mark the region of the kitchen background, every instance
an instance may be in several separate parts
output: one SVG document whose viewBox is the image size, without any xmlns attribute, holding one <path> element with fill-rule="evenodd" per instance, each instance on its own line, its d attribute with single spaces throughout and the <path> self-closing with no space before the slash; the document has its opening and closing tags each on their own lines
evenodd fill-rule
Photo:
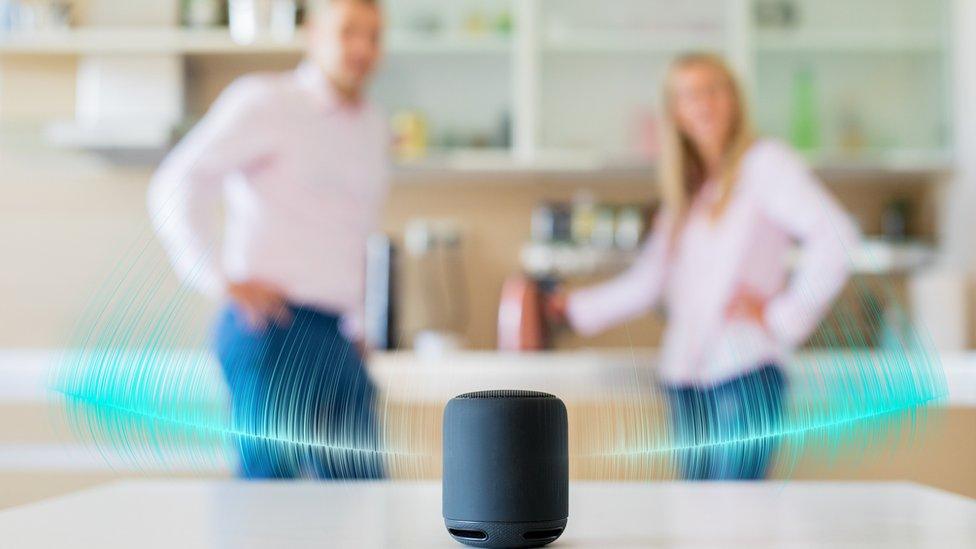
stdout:
<svg viewBox="0 0 976 549">
<path fill-rule="evenodd" d="M 677 4 L 660 0 L 518 0 L 388 0 L 388 55 L 373 94 L 389 114 L 398 159 L 383 228 L 396 250 L 391 308 L 395 323 L 385 332 L 398 350 L 458 348 L 484 351 L 520 347 L 498 332 L 501 294 L 522 290 L 511 277 L 519 273 L 581 285 L 625 267 L 654 212 L 659 83 L 669 60 L 680 51 L 703 48 L 725 54 L 743 75 L 761 131 L 800 148 L 870 238 L 853 257 L 860 278 L 873 287 L 893 287 L 914 318 L 925 326 L 953 366 L 976 371 L 969 352 L 976 340 L 976 302 L 972 274 L 976 168 L 976 2 L 965 0 L 691 0 Z M 243 72 L 290 69 L 300 60 L 302 4 L 289 0 L 0 0 L 0 346 L 11 371 L 27 368 L 20 357 L 35 357 L 64 348 L 93 293 L 134 244 L 162 262 L 163 252 L 151 239 L 144 205 L 147 180 L 166 149 L 202 115 L 222 88 Z M 921 480 L 976 495 L 976 409 L 953 405 L 938 438 L 921 451 L 907 450 L 878 470 L 831 474 Z M 39 449 L 50 442 L 40 405 L 25 397 L 13 397 L 0 405 L 3 447 Z M 587 341 L 557 333 L 551 344 L 560 349 L 655 347 L 662 322 L 649 317 Z M 91 483 L 108 473 L 53 473 L 40 467 L 29 483 L 19 483 L 13 501 Z M 12 479 L 28 453 L 0 453 L 0 477 Z M 208 329 L 207 305 L 201 301 L 194 331 Z M 383 242 L 377 241 L 375 272 L 382 272 Z M 178 283 L 169 277 L 160 294 L 174 293 Z"/>
</svg>

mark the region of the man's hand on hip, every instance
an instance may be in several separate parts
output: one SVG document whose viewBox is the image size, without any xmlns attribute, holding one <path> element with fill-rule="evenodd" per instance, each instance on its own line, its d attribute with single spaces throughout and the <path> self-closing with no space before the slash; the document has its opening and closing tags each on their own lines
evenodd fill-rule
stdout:
<svg viewBox="0 0 976 549">
<path fill-rule="evenodd" d="M 256 330 L 264 330 L 270 321 L 283 327 L 287 327 L 291 321 L 291 313 L 287 306 L 287 302 L 282 292 L 272 285 L 257 281 L 248 281 L 244 282 L 232 282 L 227 285 L 227 294 L 243 313 L 250 327 Z"/>
</svg>

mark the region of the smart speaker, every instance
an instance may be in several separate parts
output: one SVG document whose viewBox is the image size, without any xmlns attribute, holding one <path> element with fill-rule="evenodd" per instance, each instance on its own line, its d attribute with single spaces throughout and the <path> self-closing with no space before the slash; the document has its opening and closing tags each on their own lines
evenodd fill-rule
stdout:
<svg viewBox="0 0 976 549">
<path fill-rule="evenodd" d="M 456 540 L 468 546 L 493 548 L 510 547 L 539 547 L 555 541 L 566 527 L 568 516 L 568 432 L 566 407 L 561 400 L 550 394 L 518 390 L 495 390 L 463 394 L 451 400 L 445 410 L 443 436 L 443 514 L 448 532 Z"/>
</svg>

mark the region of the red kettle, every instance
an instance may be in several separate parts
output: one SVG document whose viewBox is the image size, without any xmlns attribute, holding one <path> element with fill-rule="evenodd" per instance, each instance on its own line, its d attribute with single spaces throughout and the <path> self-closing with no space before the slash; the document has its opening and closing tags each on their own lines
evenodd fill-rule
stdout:
<svg viewBox="0 0 976 549">
<path fill-rule="evenodd" d="M 550 328 L 547 321 L 545 309 L 545 302 L 555 285 L 549 281 L 540 281 L 520 274 L 508 277 L 503 285 L 498 317 L 498 347 L 499 351 L 518 352 L 540 351 L 550 348 Z"/>
</svg>

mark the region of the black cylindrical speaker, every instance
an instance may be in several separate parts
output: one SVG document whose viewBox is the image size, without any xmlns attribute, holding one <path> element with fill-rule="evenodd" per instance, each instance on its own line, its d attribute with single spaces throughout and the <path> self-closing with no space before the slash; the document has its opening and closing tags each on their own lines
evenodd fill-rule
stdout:
<svg viewBox="0 0 976 549">
<path fill-rule="evenodd" d="M 458 542 L 475 547 L 539 547 L 555 541 L 566 527 L 568 516 L 568 430 L 566 409 L 562 401 L 550 394 L 518 390 L 498 390 L 463 394 L 448 402 L 444 417 L 443 514 L 448 531 Z"/>
</svg>

